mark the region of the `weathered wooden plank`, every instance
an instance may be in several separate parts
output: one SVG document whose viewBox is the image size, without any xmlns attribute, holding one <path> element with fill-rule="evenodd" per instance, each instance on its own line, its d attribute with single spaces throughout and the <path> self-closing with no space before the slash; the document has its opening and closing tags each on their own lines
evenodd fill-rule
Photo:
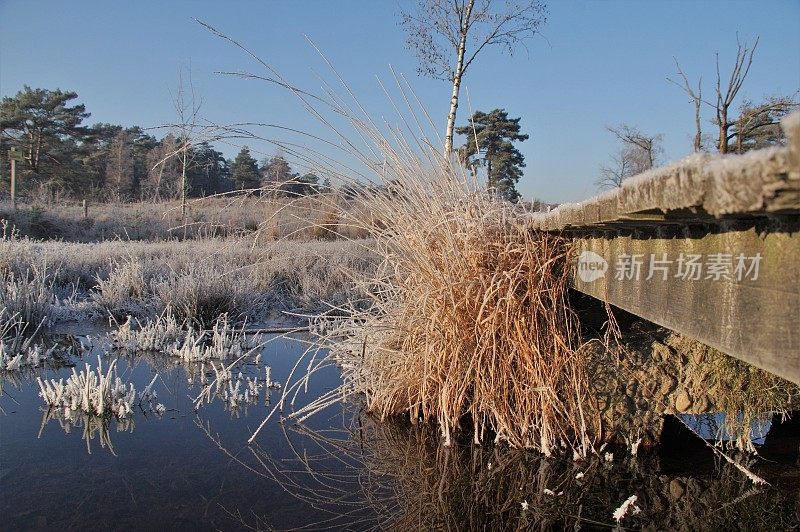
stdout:
<svg viewBox="0 0 800 532">
<path fill-rule="evenodd" d="M 705 154 L 696 154 L 676 163 L 648 171 L 625 181 L 622 186 L 599 196 L 574 204 L 563 204 L 548 213 L 535 213 L 528 216 L 532 229 L 554 231 L 591 224 L 615 222 L 637 217 L 644 212 L 651 214 L 694 211 L 718 219 L 754 214 L 777 213 L 800 214 L 800 111 L 782 120 L 789 141 L 786 146 L 769 148 L 738 155 L 716 156 Z"/>
<path fill-rule="evenodd" d="M 576 239 L 578 255 L 574 283 L 576 289 L 663 326 L 686 335 L 747 362 L 800 384 L 800 235 L 796 218 L 788 217 L 788 228 L 763 227 L 753 224 L 748 228 L 709 227 L 703 232 L 692 234 L 689 228 L 677 233 L 657 232 L 612 236 L 587 236 Z"/>
</svg>

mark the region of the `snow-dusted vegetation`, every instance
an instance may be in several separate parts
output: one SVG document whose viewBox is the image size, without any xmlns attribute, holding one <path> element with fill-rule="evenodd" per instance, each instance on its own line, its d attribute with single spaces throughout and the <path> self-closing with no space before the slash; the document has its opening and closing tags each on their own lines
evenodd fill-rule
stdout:
<svg viewBox="0 0 800 532">
<path fill-rule="evenodd" d="M 188 241 L 134 242 L 110 241 L 88 244 L 34 240 L 6 235 L 0 242 L 0 273 L 3 277 L 0 300 L 10 312 L 17 313 L 34 328 L 41 323 L 112 315 L 123 321 L 128 315 L 142 319 L 154 319 L 164 316 L 167 307 L 177 320 L 212 325 L 220 314 L 227 313 L 232 320 L 268 318 L 273 312 L 290 309 L 319 309 L 323 301 L 337 306 L 361 295 L 346 272 L 373 270 L 376 265 L 376 258 L 358 241 L 307 241 L 259 242 L 253 239 L 209 239 Z"/>
<path fill-rule="evenodd" d="M 49 380 L 37 379 L 40 391 L 40 396 L 49 407 L 60 408 L 71 411 L 79 411 L 89 415 L 101 417 L 110 415 L 120 419 L 130 416 L 135 405 L 152 401 L 150 395 L 153 382 L 142 393 L 137 395 L 134 385 L 124 383 L 116 371 L 116 359 L 110 362 L 107 369 L 104 373 L 102 359 L 98 356 L 97 368 L 93 368 L 87 363 L 84 370 L 77 371 L 73 368 L 72 373 L 67 379 Z"/>
</svg>

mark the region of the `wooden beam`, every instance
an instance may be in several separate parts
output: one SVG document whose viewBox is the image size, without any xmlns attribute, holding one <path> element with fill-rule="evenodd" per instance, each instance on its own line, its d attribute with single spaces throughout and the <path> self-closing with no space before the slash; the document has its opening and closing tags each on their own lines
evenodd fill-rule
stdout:
<svg viewBox="0 0 800 532">
<path fill-rule="evenodd" d="M 753 225 L 744 229 L 711 228 L 700 234 L 656 234 L 601 235 L 576 237 L 575 289 L 692 338 L 793 382 L 800 385 L 800 236 L 796 216 L 785 229 Z"/>
</svg>

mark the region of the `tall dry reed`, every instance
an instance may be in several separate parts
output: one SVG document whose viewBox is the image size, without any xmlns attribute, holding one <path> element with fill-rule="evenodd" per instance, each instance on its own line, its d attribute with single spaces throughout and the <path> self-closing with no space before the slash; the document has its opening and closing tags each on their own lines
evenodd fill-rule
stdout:
<svg viewBox="0 0 800 532">
<path fill-rule="evenodd" d="M 459 428 L 471 428 L 476 443 L 490 436 L 514 447 L 534 449 L 548 455 L 565 449 L 586 456 L 599 432 L 597 417 L 589 399 L 586 354 L 582 348 L 578 322 L 568 304 L 568 243 L 561 237 L 531 230 L 518 216 L 516 207 L 490 194 L 483 184 L 438 149 L 441 144 L 426 137 L 425 111 L 415 106 L 413 90 L 398 77 L 402 107 L 392 100 L 403 127 L 376 124 L 342 82 L 348 101 L 326 86 L 325 95 L 317 97 L 294 87 L 270 66 L 231 38 L 209 29 L 259 60 L 275 83 L 292 91 L 302 104 L 331 134 L 333 144 L 354 162 L 350 167 L 332 162 L 296 145 L 278 145 L 299 164 L 316 162 L 315 172 L 350 189 L 346 211 L 338 209 L 335 200 L 318 207 L 337 223 L 320 224 L 319 230 L 359 229 L 372 237 L 364 241 L 382 262 L 375 273 L 352 272 L 353 282 L 361 286 L 367 301 L 333 308 L 336 320 L 324 327 L 320 340 L 331 352 L 322 360 L 312 349 L 307 362 L 299 361 L 277 410 L 293 399 L 317 369 L 333 362 L 342 369 L 343 385 L 291 415 L 300 420 L 345 397 L 363 394 L 368 410 L 383 419 L 408 414 L 413 422 L 437 422 L 447 444 Z M 249 139 L 270 140 L 252 133 Z"/>
<path fill-rule="evenodd" d="M 457 428 L 470 427 L 477 443 L 489 435 L 512 446 L 539 450 L 547 455 L 568 448 L 585 457 L 600 429 L 589 396 L 586 352 L 582 349 L 578 322 L 568 303 L 569 247 L 561 237 L 532 231 L 514 215 L 513 207 L 457 179 L 457 172 L 411 170 L 402 181 L 402 192 L 372 194 L 363 198 L 365 211 L 380 214 L 378 224 L 371 225 L 375 252 L 384 259 L 376 277 L 364 279 L 371 302 L 367 311 L 352 310 L 351 319 L 332 333 L 336 341 L 331 343 L 332 356 L 343 369 L 343 394 L 363 393 L 368 410 L 383 418 L 408 412 L 412 421 L 436 421 L 447 444 Z"/>
</svg>

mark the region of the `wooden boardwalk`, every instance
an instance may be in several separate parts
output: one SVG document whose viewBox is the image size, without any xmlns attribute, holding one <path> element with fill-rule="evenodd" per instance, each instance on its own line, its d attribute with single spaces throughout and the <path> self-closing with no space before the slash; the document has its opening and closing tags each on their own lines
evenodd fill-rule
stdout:
<svg viewBox="0 0 800 532">
<path fill-rule="evenodd" d="M 577 204 L 565 204 L 548 213 L 532 215 L 531 223 L 535 229 L 560 232 L 576 239 L 574 288 L 646 319 L 693 338 L 726 353 L 800 384 L 800 112 L 785 118 L 783 125 L 789 139 L 788 146 L 729 156 L 694 155 L 678 163 L 634 177 L 614 191 Z"/>
</svg>

